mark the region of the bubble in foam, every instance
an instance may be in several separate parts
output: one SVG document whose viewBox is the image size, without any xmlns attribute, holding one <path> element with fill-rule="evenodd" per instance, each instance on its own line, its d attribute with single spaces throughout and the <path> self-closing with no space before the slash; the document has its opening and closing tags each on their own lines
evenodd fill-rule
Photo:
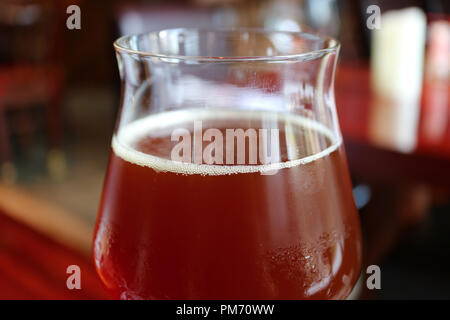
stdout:
<svg viewBox="0 0 450 320">
<path fill-rule="evenodd" d="M 195 174 L 200 175 L 227 175 L 243 173 L 266 173 L 309 163 L 326 156 L 336 150 L 342 143 L 341 137 L 336 137 L 330 129 L 318 122 L 298 115 L 263 112 L 228 110 L 189 109 L 166 112 L 147 116 L 124 126 L 112 137 L 112 149 L 117 156 L 128 162 L 141 166 L 148 167 L 160 172 L 170 172 L 189 175 Z M 196 120 L 209 120 L 207 119 L 222 120 L 263 119 L 282 120 L 298 126 L 317 131 L 327 137 L 331 142 L 330 146 L 319 152 L 298 159 L 275 163 L 260 165 L 221 165 L 199 164 L 176 161 L 141 152 L 134 147 L 135 143 L 150 132 L 173 127 L 178 124 L 184 124 Z"/>
</svg>

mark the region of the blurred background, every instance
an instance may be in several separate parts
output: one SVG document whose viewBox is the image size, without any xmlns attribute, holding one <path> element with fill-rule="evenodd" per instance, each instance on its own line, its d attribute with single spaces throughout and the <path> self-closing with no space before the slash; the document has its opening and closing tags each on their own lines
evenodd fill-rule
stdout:
<svg viewBox="0 0 450 320">
<path fill-rule="evenodd" d="M 450 116 L 449 93 L 450 47 L 450 2 L 446 0 L 362 0 L 193 0 L 189 1 L 121 0 L 1 0 L 0 5 L 0 298 L 104 298 L 90 262 L 90 244 L 108 158 L 111 138 L 120 97 L 120 83 L 112 42 L 121 35 L 175 27 L 256 27 L 281 30 L 298 31 L 308 28 L 339 39 L 342 45 L 336 79 L 337 107 L 353 181 L 355 199 L 361 215 L 365 239 L 365 265 L 379 264 L 382 272 L 382 290 L 362 292 L 362 297 L 371 299 L 450 298 Z M 85 271 L 87 283 L 82 293 L 68 293 L 65 289 L 65 267 L 69 264 L 80 264 Z M 68 6 L 74 4 L 81 8 L 81 29 L 69 30 L 66 25 Z M 380 30 L 371 19 L 374 5 L 378 6 L 382 15 Z"/>
</svg>

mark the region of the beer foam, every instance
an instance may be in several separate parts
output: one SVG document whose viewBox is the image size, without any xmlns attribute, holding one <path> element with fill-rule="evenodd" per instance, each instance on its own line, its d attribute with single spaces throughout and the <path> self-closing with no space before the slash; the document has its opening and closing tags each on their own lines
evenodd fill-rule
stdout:
<svg viewBox="0 0 450 320">
<path fill-rule="evenodd" d="M 342 144 L 342 138 L 334 134 L 329 128 L 318 122 L 298 115 L 277 113 L 234 110 L 226 110 L 191 109 L 173 111 L 155 114 L 139 119 L 124 126 L 112 138 L 112 149 L 116 155 L 126 161 L 140 166 L 152 168 L 157 171 L 190 175 L 194 174 L 201 175 L 226 175 L 244 173 L 266 173 L 271 171 L 303 165 L 312 162 L 328 155 L 337 149 Z M 149 132 L 172 127 L 177 124 L 183 124 L 199 120 L 209 120 L 207 119 L 221 120 L 232 119 L 267 120 L 278 121 L 283 120 L 292 124 L 317 131 L 327 137 L 331 142 L 329 147 L 317 153 L 297 159 L 281 162 L 259 165 L 231 165 L 199 164 L 176 161 L 141 152 L 133 146 Z"/>
</svg>

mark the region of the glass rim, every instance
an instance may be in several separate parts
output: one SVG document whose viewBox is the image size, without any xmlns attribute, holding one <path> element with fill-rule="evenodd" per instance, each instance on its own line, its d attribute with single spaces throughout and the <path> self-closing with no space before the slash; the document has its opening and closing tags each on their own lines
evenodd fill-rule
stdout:
<svg viewBox="0 0 450 320">
<path fill-rule="evenodd" d="M 216 62 L 224 62 L 226 61 L 235 62 L 268 61 L 266 62 L 287 61 L 293 60 L 298 61 L 311 60 L 322 56 L 328 53 L 336 52 L 340 46 L 340 42 L 334 38 L 309 31 L 290 31 L 256 28 L 236 27 L 238 28 L 172 28 L 127 35 L 122 36 L 115 40 L 113 44 L 116 52 L 130 54 L 145 57 L 183 61 Z M 155 53 L 149 51 L 145 51 L 133 49 L 124 42 L 132 38 L 154 34 L 156 35 L 162 32 L 185 30 L 201 32 L 211 32 L 215 33 L 222 32 L 234 32 L 264 34 L 284 34 L 312 40 L 322 41 L 328 44 L 325 48 L 311 50 L 304 52 L 281 55 L 265 56 L 200 56 L 178 55 Z"/>
</svg>

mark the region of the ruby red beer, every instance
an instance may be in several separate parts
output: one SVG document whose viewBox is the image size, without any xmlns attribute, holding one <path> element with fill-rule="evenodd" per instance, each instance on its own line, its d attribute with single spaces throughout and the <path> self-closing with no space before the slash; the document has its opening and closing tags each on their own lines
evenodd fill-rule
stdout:
<svg viewBox="0 0 450 320">
<path fill-rule="evenodd" d="M 290 116 L 279 121 L 280 161 L 275 174 L 264 174 L 264 165 L 190 165 L 169 160 L 174 144 L 167 132 L 172 132 L 177 128 L 190 128 L 190 123 L 186 119 L 202 119 L 198 111 L 169 112 L 139 120 L 125 127 L 113 140 L 113 148 L 105 184 L 95 245 L 96 259 L 102 279 L 117 297 L 155 299 L 290 299 L 313 298 L 345 298 L 351 290 L 359 271 L 360 255 L 359 225 L 353 201 L 350 182 L 341 143 L 333 138 L 324 128 Z M 254 127 L 261 126 L 263 113 L 255 113 L 252 119 L 247 119 L 239 112 L 216 112 L 202 121 L 212 127 L 226 123 L 228 127 L 248 129 L 249 124 Z M 287 127 L 294 135 L 295 146 L 287 144 Z M 294 160 L 289 158 L 289 147 L 295 147 L 298 154 Z M 164 122 L 171 123 L 170 127 L 163 127 Z M 183 122 L 173 123 L 178 118 Z"/>
<path fill-rule="evenodd" d="M 126 104 L 122 106 L 122 117 L 113 138 L 111 154 L 95 232 L 94 247 L 94 261 L 101 279 L 114 298 L 129 299 L 344 299 L 349 295 L 359 275 L 361 264 L 361 239 L 359 223 L 340 134 L 325 121 L 321 121 L 307 112 L 281 112 L 264 107 L 264 101 L 257 98 L 261 88 L 258 84 L 250 99 L 263 103 L 261 107 L 241 107 L 239 103 L 226 107 L 215 101 L 215 108 L 206 108 L 198 102 L 184 105 L 146 114 L 123 121 Z M 233 81 L 226 77 L 228 83 L 196 94 L 210 96 L 234 88 Z M 180 82 L 183 88 L 193 90 L 192 83 Z M 206 160 L 207 151 L 211 152 L 214 161 Z M 174 151 L 183 158 L 174 159 Z M 232 96 L 240 94 L 238 89 Z"/>
</svg>

